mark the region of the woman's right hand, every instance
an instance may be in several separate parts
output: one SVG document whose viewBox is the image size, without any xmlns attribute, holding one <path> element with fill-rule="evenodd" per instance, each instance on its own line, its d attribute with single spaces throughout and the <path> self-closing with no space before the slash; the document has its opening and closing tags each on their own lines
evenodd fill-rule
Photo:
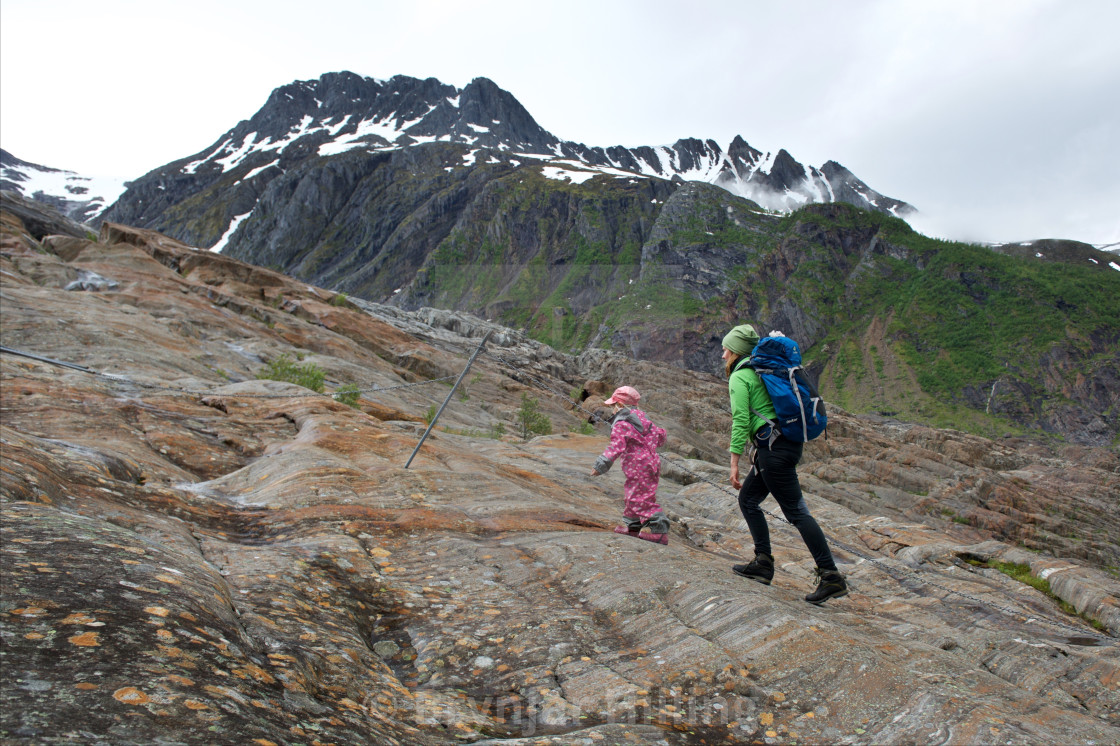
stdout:
<svg viewBox="0 0 1120 746">
<path fill-rule="evenodd" d="M 739 462 L 740 454 L 731 453 L 730 472 L 730 484 L 737 490 L 741 489 L 742 484 L 739 475 Z"/>
</svg>

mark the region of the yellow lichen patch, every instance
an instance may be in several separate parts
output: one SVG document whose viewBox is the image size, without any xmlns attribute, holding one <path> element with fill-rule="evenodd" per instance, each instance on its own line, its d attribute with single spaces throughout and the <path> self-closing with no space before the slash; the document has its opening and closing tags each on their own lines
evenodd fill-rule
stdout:
<svg viewBox="0 0 1120 746">
<path fill-rule="evenodd" d="M 45 635 L 36 632 L 32 632 L 24 635 L 24 639 L 32 640 L 43 639 Z"/>
<path fill-rule="evenodd" d="M 780 702 L 784 701 L 786 697 L 784 693 L 778 692 L 772 695 L 772 699 L 776 702 Z"/>
<path fill-rule="evenodd" d="M 232 669 L 232 673 L 238 678 L 245 679 L 251 678 L 269 684 L 275 683 L 275 678 L 260 667 L 254 664 L 250 664 L 239 668 Z"/>
<path fill-rule="evenodd" d="M 113 692 L 113 697 L 122 703 L 136 706 L 144 704 L 151 700 L 145 693 L 134 687 L 123 687 Z"/>
<path fill-rule="evenodd" d="M 765 726 L 769 726 L 773 724 L 774 717 L 772 713 L 762 713 L 759 717 L 759 721 L 761 725 Z"/>
<path fill-rule="evenodd" d="M 11 610 L 10 614 L 18 616 L 31 617 L 36 617 L 41 616 L 47 613 L 46 609 L 34 606 L 27 606 L 29 607 L 18 608 Z"/>
<path fill-rule="evenodd" d="M 143 609 L 146 613 L 161 617 L 166 617 L 170 613 L 169 610 L 163 607 L 155 606 L 150 606 Z"/>
<path fill-rule="evenodd" d="M 76 689 L 83 690 L 94 690 L 100 687 L 96 684 L 88 682 L 81 682 L 74 685 Z"/>
<path fill-rule="evenodd" d="M 192 686 L 196 683 L 189 678 L 174 674 L 170 674 L 165 676 L 168 680 L 186 686 Z"/>
<path fill-rule="evenodd" d="M 173 633 L 166 629 L 159 629 L 156 634 L 159 637 L 164 640 L 170 640 L 174 637 Z"/>
<path fill-rule="evenodd" d="M 193 661 L 197 659 L 196 655 L 187 652 L 180 648 L 161 644 L 157 644 L 157 648 L 170 659 L 184 661 L 183 665 L 192 668 L 194 667 Z"/>
<path fill-rule="evenodd" d="M 187 699 L 183 703 L 186 707 L 192 710 L 200 711 L 209 709 L 209 706 L 204 703 L 191 699 Z"/>
<path fill-rule="evenodd" d="M 391 555 L 391 552 L 383 548 L 379 547 L 373 547 L 368 550 L 368 552 L 371 556 L 380 557 L 387 557 Z"/>
<path fill-rule="evenodd" d="M 166 583 L 178 586 L 182 584 L 180 580 L 172 576 L 166 574 L 155 575 L 155 579 L 159 580 Z"/>
<path fill-rule="evenodd" d="M 92 647 L 99 646 L 100 644 L 97 639 L 99 633 L 91 631 L 67 638 L 69 642 L 74 645 L 84 647 Z"/>
</svg>

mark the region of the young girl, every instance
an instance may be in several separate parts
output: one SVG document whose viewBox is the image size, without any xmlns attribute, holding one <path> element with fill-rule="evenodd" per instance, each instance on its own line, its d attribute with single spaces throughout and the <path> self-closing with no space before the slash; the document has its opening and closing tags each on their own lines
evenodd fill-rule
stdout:
<svg viewBox="0 0 1120 746">
<path fill-rule="evenodd" d="M 649 420 L 645 413 L 635 407 L 641 395 L 631 386 L 621 386 L 603 403 L 613 408 L 610 444 L 602 455 L 598 457 L 591 472 L 591 477 L 606 473 L 618 457 L 622 456 L 622 468 L 625 476 L 623 516 L 627 523 L 614 528 L 616 533 L 625 534 L 664 545 L 668 543 L 669 522 L 655 498 L 659 481 L 660 459 L 656 449 L 665 443 L 666 431 Z M 643 527 L 649 527 L 649 534 L 640 534 Z"/>
</svg>

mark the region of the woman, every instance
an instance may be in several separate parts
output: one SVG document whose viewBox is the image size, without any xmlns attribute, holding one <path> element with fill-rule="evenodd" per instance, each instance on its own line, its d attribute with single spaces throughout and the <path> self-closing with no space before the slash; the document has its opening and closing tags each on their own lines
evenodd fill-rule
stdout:
<svg viewBox="0 0 1120 746">
<path fill-rule="evenodd" d="M 743 324 L 733 328 L 722 341 L 732 414 L 731 453 L 731 485 L 739 490 L 739 506 L 753 538 L 756 557 L 749 563 L 732 566 L 735 573 L 767 585 L 773 580 L 774 565 L 767 522 L 759 505 L 772 493 L 786 518 L 798 529 L 817 566 L 818 588 L 804 600 L 819 605 L 831 598 L 848 595 L 847 583 L 838 570 L 822 530 L 808 511 L 795 469 L 802 456 L 803 444 L 783 438 L 766 420 L 776 421 L 774 408 L 764 385 L 755 371 L 746 365 L 759 336 L 751 325 Z M 756 449 L 755 459 L 744 481 L 739 476 L 740 458 L 748 443 Z"/>
</svg>

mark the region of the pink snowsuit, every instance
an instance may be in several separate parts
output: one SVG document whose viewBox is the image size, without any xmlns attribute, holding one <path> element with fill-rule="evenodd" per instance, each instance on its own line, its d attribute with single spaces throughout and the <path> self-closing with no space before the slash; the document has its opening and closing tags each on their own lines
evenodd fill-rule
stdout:
<svg viewBox="0 0 1120 746">
<path fill-rule="evenodd" d="M 631 408 L 621 410 L 612 420 L 611 438 L 608 447 L 595 463 L 594 470 L 604 474 L 621 454 L 622 460 L 622 469 L 625 476 L 623 517 L 631 521 L 646 522 L 663 511 L 655 499 L 659 481 L 660 459 L 656 449 L 665 443 L 666 432 L 663 428 L 652 423 L 641 409 Z"/>
</svg>

